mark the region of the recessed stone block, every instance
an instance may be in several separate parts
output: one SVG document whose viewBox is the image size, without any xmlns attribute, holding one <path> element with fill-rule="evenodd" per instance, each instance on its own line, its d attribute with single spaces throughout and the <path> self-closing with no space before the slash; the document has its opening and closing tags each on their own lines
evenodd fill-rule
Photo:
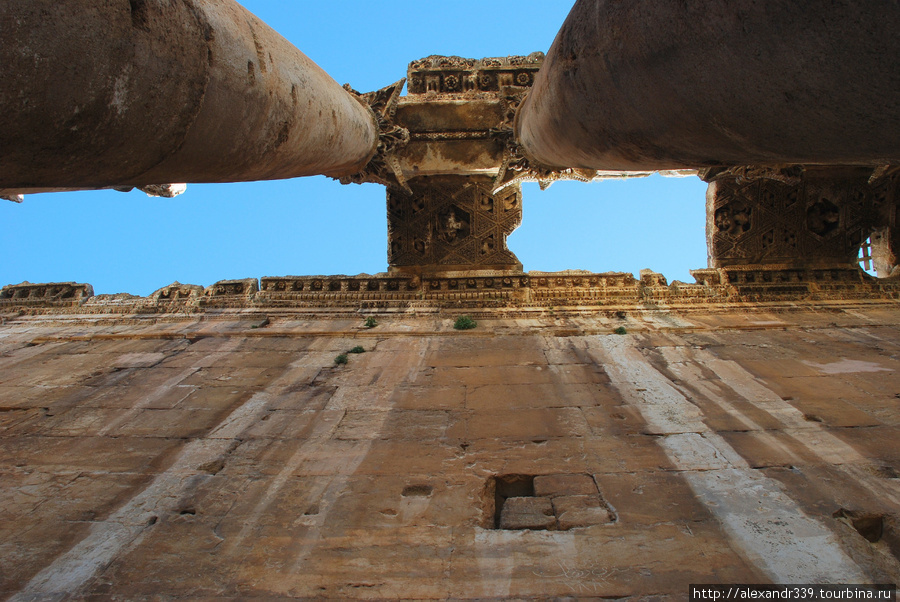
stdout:
<svg viewBox="0 0 900 602">
<path fill-rule="evenodd" d="M 500 522 L 500 528 L 513 530 L 518 529 L 555 529 L 556 521 L 551 500 L 543 497 L 512 497 L 505 500 L 501 513 Z"/>
</svg>

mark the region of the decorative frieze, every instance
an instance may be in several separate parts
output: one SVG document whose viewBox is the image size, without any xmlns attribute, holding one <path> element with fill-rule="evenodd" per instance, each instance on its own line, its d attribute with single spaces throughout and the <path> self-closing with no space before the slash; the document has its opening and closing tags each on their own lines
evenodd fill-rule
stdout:
<svg viewBox="0 0 900 602">
<path fill-rule="evenodd" d="M 204 290 L 204 296 L 209 297 L 234 296 L 249 296 L 255 293 L 259 290 L 259 284 L 257 278 L 246 278 L 248 279 L 230 280 L 221 280 L 210 286 Z"/>
<path fill-rule="evenodd" d="M 24 282 L 17 285 L 8 285 L 0 289 L 0 305 L 77 305 L 93 295 L 93 287 L 89 284 L 81 284 L 72 282 L 35 284 Z"/>
<path fill-rule="evenodd" d="M 388 189 L 388 262 L 392 272 L 427 275 L 461 270 L 476 271 L 493 270 L 521 272 L 521 266 L 514 254 L 507 248 L 506 239 L 521 223 L 522 211 L 521 188 L 509 187 L 497 194 L 492 193 L 490 180 L 486 178 L 450 176 L 446 177 L 419 178 L 411 182 L 411 193 Z"/>
<path fill-rule="evenodd" d="M 408 69 L 409 95 L 430 94 L 475 94 L 481 92 L 498 92 L 503 88 L 509 86 L 531 86 L 537 72 L 543 63 L 544 55 L 541 51 L 525 56 L 492 57 L 480 59 L 473 59 L 454 56 L 441 56 L 433 55 L 410 63 Z"/>
<path fill-rule="evenodd" d="M 171 303 L 183 303 L 194 302 L 200 299 L 204 294 L 204 288 L 198 285 L 182 284 L 176 281 L 169 285 L 161 288 L 151 294 L 150 298 L 160 304 Z"/>
<path fill-rule="evenodd" d="M 705 176 L 710 183 L 707 195 L 707 238 L 710 267 L 782 264 L 798 266 L 856 266 L 860 246 L 874 230 L 887 226 L 893 221 L 895 181 L 870 183 L 871 168 L 819 168 L 791 166 L 779 169 L 734 168 Z"/>
<path fill-rule="evenodd" d="M 403 308 L 421 310 L 449 307 L 526 309 L 531 308 L 643 308 L 647 307 L 709 305 L 728 303 L 785 303 L 874 299 L 900 299 L 900 279 L 876 279 L 856 267 L 776 265 L 763 266 L 732 266 L 691 271 L 696 283 L 668 282 L 662 274 L 643 269 L 639 278 L 623 272 L 594 273 L 585 271 L 467 274 L 463 272 L 428 276 L 386 274 L 347 276 L 311 276 L 263 277 L 259 288 L 255 279 L 219 281 L 198 295 L 199 286 L 174 283 L 144 298 L 130 295 L 103 295 L 87 298 L 91 285 L 57 284 L 26 284 L 3 287 L 0 297 L 0 307 L 38 312 L 67 305 L 78 306 L 71 311 L 146 314 L 202 311 L 207 308 L 260 309 L 268 307 L 284 309 L 313 307 L 323 309 Z M 63 286 L 74 286 L 70 296 L 60 296 Z"/>
</svg>

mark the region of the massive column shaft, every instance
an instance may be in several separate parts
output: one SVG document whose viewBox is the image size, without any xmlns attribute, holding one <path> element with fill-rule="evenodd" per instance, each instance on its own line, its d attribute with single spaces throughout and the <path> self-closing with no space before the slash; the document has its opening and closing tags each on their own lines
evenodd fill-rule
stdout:
<svg viewBox="0 0 900 602">
<path fill-rule="evenodd" d="M 561 29 L 517 117 L 516 135 L 530 158 L 549 166 L 630 170 L 687 168 L 711 165 L 810 164 L 886 164 L 900 161 L 900 19 L 900 3 L 884 0 L 753 2 L 742 0 L 704 0 L 688 2 L 672 0 L 578 0 Z"/>
<path fill-rule="evenodd" d="M 57 187 L 96 187 L 181 182 L 218 182 L 284 178 L 317 174 L 340 176 L 358 171 L 374 153 L 378 133 L 373 116 L 311 60 L 233 0 L 10 0 L 0 3 L 0 63 L 4 77 L 0 99 L 0 188 Z"/>
</svg>

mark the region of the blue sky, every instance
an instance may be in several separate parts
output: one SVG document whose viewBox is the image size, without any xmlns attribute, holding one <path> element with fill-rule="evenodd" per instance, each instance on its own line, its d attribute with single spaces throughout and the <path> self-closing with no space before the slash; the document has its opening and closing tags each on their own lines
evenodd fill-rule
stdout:
<svg viewBox="0 0 900 602">
<path fill-rule="evenodd" d="M 190 184 L 185 194 L 173 199 L 150 198 L 142 193 L 105 191 L 28 195 L 22 205 L 0 201 L 6 253 L 0 265 L 0 283 L 74 281 L 92 283 L 97 293 L 125 292 L 145 295 L 176 280 L 205 286 L 221 279 L 287 275 L 373 273 L 387 270 L 385 189 L 373 184 L 345 186 L 322 176 L 282 181 L 226 184 Z M 338 0 L 327 3 L 302 0 L 247 0 L 240 2 L 302 50 L 336 79 L 361 91 L 376 90 L 405 76 L 408 62 L 432 54 L 452 54 L 476 58 L 547 51 L 572 4 L 560 1 L 497 2 L 490 0 L 440 3 L 393 0 L 378 3 Z M 524 184 L 524 223 L 507 241 L 527 270 L 586 269 L 596 271 L 637 271 L 648 266 L 670 278 L 691 281 L 688 270 L 706 266 L 704 199 L 706 185 L 697 178 L 652 178 L 589 183 L 560 182 L 541 192 L 536 184 Z"/>
</svg>

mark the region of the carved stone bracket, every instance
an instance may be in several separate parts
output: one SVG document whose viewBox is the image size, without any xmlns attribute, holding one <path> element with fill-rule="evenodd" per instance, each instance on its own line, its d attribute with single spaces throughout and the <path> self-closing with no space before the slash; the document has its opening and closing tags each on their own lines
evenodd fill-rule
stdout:
<svg viewBox="0 0 900 602">
<path fill-rule="evenodd" d="M 244 297 L 249 297 L 256 293 L 259 289 L 259 281 L 255 278 L 247 278 L 249 279 L 231 280 L 222 280 L 206 288 L 203 292 L 204 297 L 209 298 L 237 296 Z"/>
<path fill-rule="evenodd" d="M 410 139 L 410 133 L 407 129 L 396 124 L 394 120 L 398 100 L 406 79 L 405 78 L 377 91 L 363 94 L 352 89 L 348 84 L 343 87 L 356 96 L 357 100 L 372 110 L 379 128 L 379 137 L 375 153 L 363 170 L 355 174 L 340 178 L 341 184 L 372 182 L 391 187 L 397 186 L 408 191 L 408 185 L 396 157 L 396 152 L 406 146 Z"/>
<path fill-rule="evenodd" d="M 458 95 L 462 94 L 475 95 L 482 93 L 496 93 L 506 86 L 516 86 L 529 87 L 533 82 L 534 76 L 544 61 L 544 53 L 536 52 L 526 56 L 491 57 L 480 59 L 473 59 L 456 56 L 443 56 L 433 55 L 410 63 L 408 70 L 409 83 L 409 94 L 414 95 L 423 94 L 434 95 L 447 94 Z"/>
</svg>

